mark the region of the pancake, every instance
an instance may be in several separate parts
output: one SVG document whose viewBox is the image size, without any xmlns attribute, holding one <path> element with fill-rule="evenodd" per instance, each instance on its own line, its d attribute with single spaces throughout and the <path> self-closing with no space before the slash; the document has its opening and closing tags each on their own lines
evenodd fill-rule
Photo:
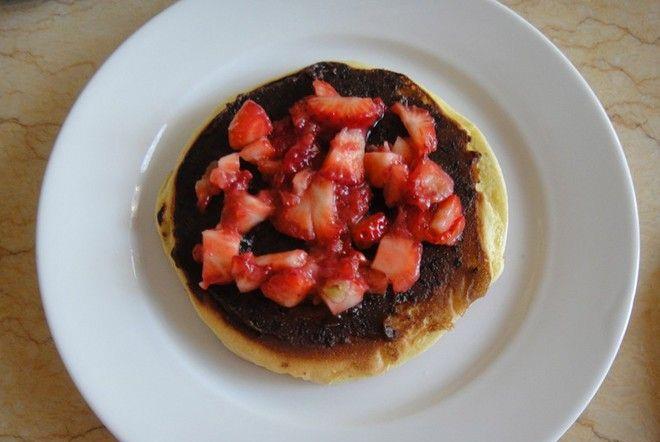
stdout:
<svg viewBox="0 0 660 442">
<path fill-rule="evenodd" d="M 217 112 L 183 150 L 176 167 L 162 187 L 156 207 L 156 219 L 163 246 L 199 315 L 229 349 L 240 357 L 273 371 L 320 383 L 332 383 L 381 373 L 404 362 L 433 344 L 475 300 L 483 296 L 502 271 L 507 225 L 507 202 L 505 184 L 495 156 L 481 133 L 472 123 L 404 75 L 381 69 L 360 68 L 341 63 L 321 62 L 240 95 Z M 366 294 L 361 303 L 337 316 L 331 314 L 323 304 L 304 303 L 291 308 L 283 307 L 264 297 L 259 291 L 240 293 L 234 284 L 212 285 L 205 290 L 200 287 L 201 265 L 193 259 L 193 249 L 201 240 L 201 231 L 216 226 L 221 211 L 212 209 L 200 214 L 196 205 L 195 182 L 205 171 L 210 162 L 234 151 L 228 145 L 227 132 L 230 121 L 245 100 L 250 99 L 259 103 L 274 120 L 285 116 L 293 102 L 311 94 L 313 79 L 322 79 L 333 85 L 342 96 L 380 97 L 389 106 L 400 101 L 427 109 L 435 120 L 439 149 L 428 155 L 454 179 L 454 191 L 462 200 L 466 225 L 461 241 L 452 247 L 424 243 L 419 280 L 404 293 Z M 250 251 L 257 255 L 305 247 L 305 243 L 278 232 L 270 222 L 263 222 L 246 234 L 240 252 Z M 379 145 L 407 132 L 396 116 L 387 114 L 368 134 L 367 144 Z M 381 195 L 375 189 L 370 211 L 387 210 Z M 254 177 L 249 190 L 254 192 L 268 186 L 252 168 Z M 209 207 L 222 207 L 221 195 L 213 198 Z M 371 259 L 375 250 L 364 252 Z"/>
</svg>

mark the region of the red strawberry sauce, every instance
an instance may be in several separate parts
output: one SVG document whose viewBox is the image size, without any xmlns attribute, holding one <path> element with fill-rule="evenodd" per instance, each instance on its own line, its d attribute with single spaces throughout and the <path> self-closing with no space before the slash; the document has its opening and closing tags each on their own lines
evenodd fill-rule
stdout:
<svg viewBox="0 0 660 442">
<path fill-rule="evenodd" d="M 346 65 L 322 63 L 241 97 L 205 129 L 185 158 L 178 175 L 175 189 L 188 197 L 176 199 L 174 254 L 184 263 L 184 271 L 206 289 L 190 286 L 200 297 L 209 293 L 233 323 L 299 345 L 333 345 L 356 336 L 393 338 L 394 332 L 383 323 L 396 302 L 427 297 L 444 279 L 448 271 L 460 265 L 461 234 L 466 224 L 465 206 L 471 209 L 474 193 L 469 170 L 475 156 L 465 150 L 466 134 L 423 103 L 393 96 L 391 88 L 375 87 L 379 95 L 361 85 Z M 392 72 L 373 70 L 371 75 L 378 81 L 404 81 Z M 404 155 L 391 147 L 399 136 L 409 144 Z M 373 180 L 365 170 L 365 156 L 371 154 L 371 168 L 381 173 Z M 200 240 L 202 231 L 213 231 L 211 244 L 206 251 Z M 235 161 L 221 160 L 234 152 L 240 157 L 240 171 L 235 171 Z M 210 176 L 223 177 L 215 188 Z M 238 128 L 245 133 L 230 133 L 231 128 Z M 220 164 L 227 164 L 227 170 L 217 170 Z M 224 149 L 213 148 L 213 140 Z M 250 112 L 240 115 L 246 105 Z"/>
</svg>

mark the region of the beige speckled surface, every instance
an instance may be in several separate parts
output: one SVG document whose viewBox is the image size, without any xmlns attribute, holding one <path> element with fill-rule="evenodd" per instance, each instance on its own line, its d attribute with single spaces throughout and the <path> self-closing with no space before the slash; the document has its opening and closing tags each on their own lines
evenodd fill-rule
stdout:
<svg viewBox="0 0 660 442">
<path fill-rule="evenodd" d="M 111 436 L 81 398 L 61 363 L 44 320 L 36 279 L 34 257 L 34 231 L 39 184 L 56 134 L 76 96 L 105 58 L 145 21 L 169 4 L 170 0 L 140 1 L 25 1 L 0 2 L 0 441 L 41 440 L 113 440 Z M 608 377 L 587 409 L 562 439 L 568 441 L 660 441 L 660 404 L 658 374 L 660 323 L 660 164 L 658 139 L 660 132 L 660 3 L 656 0 L 632 2 L 586 2 L 514 1 L 507 3 L 556 43 L 579 69 L 603 103 L 622 141 L 635 183 L 640 214 L 642 243 L 640 278 L 630 326 Z"/>
</svg>

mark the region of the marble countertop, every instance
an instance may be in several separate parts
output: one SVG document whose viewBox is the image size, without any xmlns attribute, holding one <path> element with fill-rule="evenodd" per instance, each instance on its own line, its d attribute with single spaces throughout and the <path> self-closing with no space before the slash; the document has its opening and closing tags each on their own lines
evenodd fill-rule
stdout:
<svg viewBox="0 0 660 442">
<path fill-rule="evenodd" d="M 0 3 L 0 441 L 47 440 L 89 441 L 113 439 L 81 397 L 60 360 L 44 318 L 35 274 L 34 235 L 37 204 L 43 172 L 60 126 L 81 89 L 112 51 L 142 24 L 172 2 L 168 0 L 105 0 L 57 1 L 11 0 Z M 631 321 L 618 355 L 604 383 L 586 410 L 562 438 L 567 441 L 660 441 L 659 339 L 660 335 L 660 148 L 660 3 L 655 0 L 634 1 L 506 1 L 508 5 L 541 30 L 567 55 L 598 95 L 612 121 L 622 142 L 635 184 L 641 225 L 641 264 L 638 288 Z"/>
</svg>

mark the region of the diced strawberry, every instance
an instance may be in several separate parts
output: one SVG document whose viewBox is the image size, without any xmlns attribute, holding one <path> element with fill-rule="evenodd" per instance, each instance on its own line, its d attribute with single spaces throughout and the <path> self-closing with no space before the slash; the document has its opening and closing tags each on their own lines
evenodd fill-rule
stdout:
<svg viewBox="0 0 660 442">
<path fill-rule="evenodd" d="M 326 82 L 322 80 L 316 79 L 313 83 L 314 92 L 316 96 L 339 96 L 339 93 L 335 90 L 333 86 Z"/>
<path fill-rule="evenodd" d="M 261 290 L 266 297 L 283 306 L 288 307 L 293 307 L 303 301 L 315 286 L 315 279 L 313 273 L 309 270 L 309 266 L 293 269 L 287 269 L 276 272 L 261 285 Z"/>
<path fill-rule="evenodd" d="M 363 278 L 368 287 L 366 292 L 380 294 L 385 294 L 387 290 L 388 284 L 388 280 L 386 275 L 382 272 L 378 270 L 365 266 L 360 268 L 360 271 Z"/>
<path fill-rule="evenodd" d="M 361 302 L 364 296 L 367 286 L 361 279 L 330 279 L 325 281 L 319 290 L 319 294 L 330 310 L 332 314 L 336 315 L 353 307 Z"/>
<path fill-rule="evenodd" d="M 300 130 L 307 126 L 309 122 L 310 117 L 308 108 L 306 100 L 303 99 L 298 101 L 292 105 L 289 109 L 290 118 L 293 125 L 296 129 Z"/>
<path fill-rule="evenodd" d="M 313 256 L 315 262 L 320 262 L 324 267 L 325 265 L 324 260 L 329 256 L 339 256 L 343 254 L 345 250 L 351 247 L 350 238 L 346 235 L 342 235 L 322 244 L 317 244 L 310 247 L 310 256 Z M 348 241 L 348 247 L 346 246 Z"/>
<path fill-rule="evenodd" d="M 376 255 L 371 268 L 381 271 L 386 274 L 395 292 L 403 292 L 409 290 L 419 278 L 422 252 L 422 247 L 421 243 L 412 239 L 401 236 L 391 234 L 387 234 L 380 241 Z"/>
<path fill-rule="evenodd" d="M 282 172 L 286 174 L 293 174 L 309 166 L 314 158 L 320 153 L 318 146 L 314 143 L 315 139 L 315 135 L 309 132 L 302 135 L 295 144 L 288 149 L 283 157 L 282 166 Z"/>
<path fill-rule="evenodd" d="M 230 146 L 235 149 L 239 149 L 253 142 L 262 137 L 269 135 L 273 129 L 271 121 L 263 108 L 258 104 L 251 100 L 246 100 L 243 104 L 230 123 L 228 130 L 229 142 Z"/>
<path fill-rule="evenodd" d="M 365 182 L 354 186 L 344 186 L 338 185 L 334 187 L 338 198 L 338 206 L 339 218 L 343 224 L 352 225 L 358 222 L 368 211 L 372 195 L 369 185 Z"/>
<path fill-rule="evenodd" d="M 406 206 L 405 208 L 406 222 L 407 230 L 411 233 L 413 237 L 419 241 L 427 241 L 431 234 L 429 227 L 431 220 L 431 212 L 427 210 L 419 208 L 415 206 Z"/>
<path fill-rule="evenodd" d="M 273 130 L 269 138 L 272 146 L 278 152 L 278 156 L 282 154 L 298 140 L 290 117 L 286 117 L 273 122 Z"/>
<path fill-rule="evenodd" d="M 383 187 L 389 178 L 391 165 L 404 162 L 400 154 L 389 152 L 367 152 L 364 157 L 364 166 L 367 179 L 372 186 L 379 188 Z"/>
<path fill-rule="evenodd" d="M 263 283 L 268 275 L 268 270 L 256 263 L 254 255 L 249 252 L 232 257 L 231 273 L 240 292 L 244 293 L 255 290 Z"/>
<path fill-rule="evenodd" d="M 317 174 L 306 192 L 306 198 L 309 198 L 312 211 L 312 221 L 316 238 L 318 241 L 325 242 L 331 241 L 339 236 L 342 230 L 342 226 L 339 222 L 335 192 L 335 184 L 331 181 Z"/>
<path fill-rule="evenodd" d="M 257 164 L 261 161 L 273 158 L 277 155 L 277 152 L 266 137 L 262 137 L 246 146 L 240 151 L 240 158 L 253 164 Z"/>
<path fill-rule="evenodd" d="M 350 279 L 355 275 L 362 262 L 361 255 L 350 253 L 353 250 L 349 243 L 347 250 L 338 250 L 334 253 L 328 253 L 327 249 L 317 248 L 313 253 L 320 255 L 315 258 L 319 263 L 319 279 Z M 341 256 L 345 252 L 349 252 L 346 256 Z"/>
<path fill-rule="evenodd" d="M 435 121 L 428 111 L 428 110 L 414 106 L 405 106 L 400 103 L 396 103 L 390 108 L 394 113 L 398 115 L 409 134 L 412 142 L 417 150 L 417 156 L 420 157 L 431 152 L 436 150 L 437 144 Z"/>
<path fill-rule="evenodd" d="M 281 206 L 276 210 L 276 214 L 272 219 L 273 224 L 276 229 L 282 233 L 300 239 L 309 241 L 315 239 L 314 227 L 312 220 L 312 207 L 308 195 L 304 195 L 300 199 L 299 203 L 289 206 Z"/>
<path fill-rule="evenodd" d="M 302 195 L 297 195 L 294 193 L 282 190 L 276 192 L 279 198 L 279 203 L 284 207 L 289 207 L 300 204 L 301 198 Z"/>
<path fill-rule="evenodd" d="M 436 237 L 450 229 L 450 228 L 458 218 L 462 216 L 462 207 L 460 199 L 457 195 L 453 194 L 439 203 L 434 213 L 429 227 L 432 235 Z"/>
<path fill-rule="evenodd" d="M 301 196 L 309 186 L 313 176 L 315 172 L 310 169 L 304 169 L 296 174 L 292 179 L 292 188 L 294 195 Z"/>
<path fill-rule="evenodd" d="M 410 173 L 410 188 L 408 198 L 408 202 L 426 210 L 432 204 L 439 202 L 443 200 L 453 193 L 454 183 L 450 176 L 437 164 L 428 158 L 423 158 Z"/>
<path fill-rule="evenodd" d="M 409 205 L 406 209 L 407 217 L 407 228 L 414 238 L 420 241 L 425 241 L 439 245 L 453 245 L 460 237 L 465 225 L 465 221 L 458 196 L 452 195 L 438 205 L 434 212 Z"/>
<path fill-rule="evenodd" d="M 354 242 L 359 248 L 365 249 L 370 247 L 379 241 L 383 236 L 388 224 L 386 216 L 381 212 L 379 212 L 361 220 L 351 228 L 351 235 Z"/>
<path fill-rule="evenodd" d="M 233 190 L 226 194 L 222 211 L 220 225 L 226 228 L 233 228 L 242 234 L 246 233 L 258 224 L 270 217 L 274 210 L 274 206 L 269 194 L 265 191 L 258 196 L 254 196 L 243 190 Z"/>
<path fill-rule="evenodd" d="M 239 154 L 235 153 L 221 157 L 218 161 L 217 166 L 210 172 L 210 182 L 222 190 L 226 190 L 232 184 L 237 180 L 240 170 L 240 159 Z"/>
<path fill-rule="evenodd" d="M 449 229 L 439 236 L 435 244 L 449 245 L 449 246 L 453 245 L 460 239 L 466 224 L 466 220 L 464 216 L 460 216 L 452 225 Z"/>
<path fill-rule="evenodd" d="M 319 279 L 352 279 L 358 272 L 360 265 L 367 261 L 363 254 L 351 248 L 350 242 L 347 248 L 332 254 L 326 252 L 321 250 L 319 273 Z M 344 254 L 344 256 L 339 255 Z"/>
<path fill-rule="evenodd" d="M 202 268 L 202 281 L 199 286 L 206 290 L 210 285 L 217 284 L 226 284 L 232 282 L 231 268 L 232 264 L 232 257 L 238 255 L 241 237 L 236 231 L 225 229 L 218 230 L 206 230 L 202 232 L 203 261 Z"/>
<path fill-rule="evenodd" d="M 409 237 L 410 231 L 408 227 L 408 220 L 412 207 L 403 205 L 396 208 L 396 216 L 389 229 L 388 230 L 388 234 L 398 236 L 402 236 Z"/>
<path fill-rule="evenodd" d="M 210 200 L 210 198 L 221 193 L 221 189 L 211 182 L 210 179 L 211 172 L 217 167 L 217 160 L 210 163 L 205 172 L 195 185 L 195 190 L 197 198 L 197 206 L 200 211 L 204 212 Z"/>
<path fill-rule="evenodd" d="M 246 188 L 252 177 L 251 172 L 240 170 L 240 159 L 238 154 L 230 154 L 222 157 L 217 161 L 212 162 L 208 167 L 205 173 L 195 184 L 195 190 L 197 197 L 197 204 L 200 211 L 204 211 L 211 197 L 231 188 L 242 189 Z"/>
<path fill-rule="evenodd" d="M 306 99 L 306 106 L 309 113 L 314 119 L 323 125 L 335 128 L 361 128 L 365 129 L 370 127 L 384 115 L 385 106 L 381 99 L 377 98 L 376 99 L 356 97 L 326 96 L 318 97 L 314 96 Z"/>
<path fill-rule="evenodd" d="M 384 187 L 384 195 L 386 204 L 391 207 L 397 204 L 405 198 L 408 185 L 408 181 L 409 173 L 408 168 L 405 164 L 397 163 L 390 167 L 389 177 Z"/>
<path fill-rule="evenodd" d="M 307 261 L 308 255 L 304 250 L 297 249 L 289 251 L 262 255 L 255 258 L 255 263 L 261 266 L 268 267 L 273 270 L 276 271 L 289 268 L 295 268 L 302 267 Z"/>
<path fill-rule="evenodd" d="M 356 184 L 364 180 L 365 135 L 361 129 L 351 129 L 343 128 L 330 143 L 330 150 L 323 163 L 320 172 L 330 179 L 339 183 L 346 184 Z"/>
<path fill-rule="evenodd" d="M 382 145 L 376 145 L 370 144 L 365 147 L 366 152 L 391 152 L 390 144 L 386 141 L 384 141 Z"/>
<path fill-rule="evenodd" d="M 369 262 L 364 254 L 361 252 L 352 248 L 352 246 L 349 241 L 347 245 L 344 250 L 345 259 L 349 259 L 357 263 L 358 266 L 366 264 Z"/>
<path fill-rule="evenodd" d="M 230 185 L 228 190 L 247 190 L 252 179 L 252 175 L 250 171 L 246 170 L 240 170 L 235 181 Z"/>
<path fill-rule="evenodd" d="M 405 138 L 397 137 L 397 138 L 392 146 L 392 152 L 396 153 L 402 156 L 404 163 L 410 165 L 414 161 L 416 157 L 416 153 L 412 145 L 410 144 L 409 139 Z"/>
<path fill-rule="evenodd" d="M 282 160 L 278 160 L 266 159 L 267 160 L 262 160 L 258 162 L 257 166 L 259 171 L 264 177 L 268 178 L 273 176 L 280 172 L 282 168 Z"/>
</svg>

